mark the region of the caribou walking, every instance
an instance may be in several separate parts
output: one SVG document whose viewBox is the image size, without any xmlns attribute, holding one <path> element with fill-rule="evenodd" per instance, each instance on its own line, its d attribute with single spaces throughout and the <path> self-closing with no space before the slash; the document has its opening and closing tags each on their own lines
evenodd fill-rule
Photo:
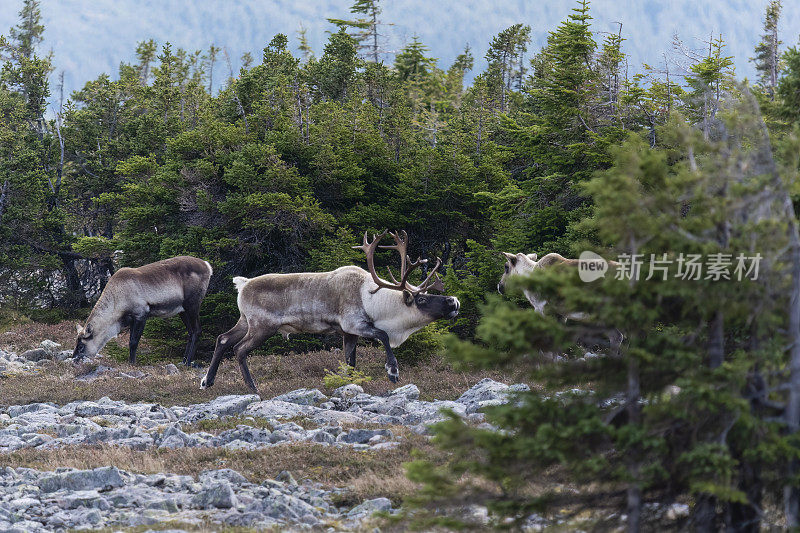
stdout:
<svg viewBox="0 0 800 533">
<path fill-rule="evenodd" d="M 419 286 L 409 283 L 409 275 L 427 260 L 411 261 L 407 253 L 408 237 L 405 231 L 390 234 L 395 241 L 394 245 L 379 245 L 387 230 L 369 241 L 366 232 L 362 245 L 352 247 L 365 251 L 368 271 L 356 266 L 345 266 L 329 272 L 314 273 L 267 274 L 250 279 L 239 277 L 232 279 L 238 291 L 237 303 L 241 316 L 234 327 L 218 337 L 213 357 L 206 375 L 201 382 L 202 389 L 212 386 L 224 352 L 232 348 L 247 387 L 258 393 L 246 361 L 248 354 L 276 332 L 287 336 L 294 333 L 340 333 L 343 337 L 344 352 L 348 364 L 355 367 L 357 339 L 361 337 L 380 341 L 386 352 L 386 368 L 390 381 L 398 382 L 398 364 L 392 349 L 400 345 L 413 333 L 437 319 L 456 317 L 461 306 L 457 298 L 429 293 L 432 289 L 441 291 L 444 287 L 437 273 L 441 263 L 440 258 Z M 402 259 L 398 281 L 389 269 L 390 282 L 380 278 L 375 270 L 374 255 L 377 248 L 396 250 Z"/>
<path fill-rule="evenodd" d="M 504 294 L 507 281 L 511 276 L 522 276 L 529 275 L 539 269 L 552 268 L 561 265 L 576 269 L 576 273 L 581 260 L 566 258 L 557 253 L 548 253 L 539 260 L 536 253 L 527 254 L 519 253 L 515 254 L 502 252 L 506 259 L 504 267 L 504 272 L 497 286 L 498 293 Z M 622 333 L 617 328 L 603 328 L 602 333 L 608 340 L 613 355 L 617 353 L 624 338 Z M 529 289 L 523 289 L 523 293 L 528 301 L 537 312 L 543 315 L 547 301 Z M 588 314 L 580 312 L 574 312 L 563 317 L 564 319 L 585 322 Z M 608 265 L 616 268 L 620 264 L 614 261 L 608 261 Z M 602 263 L 602 259 L 594 260 Z"/>
<path fill-rule="evenodd" d="M 213 270 L 209 262 L 190 256 L 179 256 L 145 265 L 137 268 L 121 268 L 112 275 L 83 327 L 77 324 L 78 336 L 73 356 L 76 362 L 85 357 L 93 357 L 114 337 L 125 327 L 130 327 L 129 360 L 132 365 L 136 362 L 136 351 L 147 319 L 151 317 L 169 317 L 179 314 L 188 331 L 188 339 L 183 361 L 188 367 L 194 357 L 201 332 L 199 315 L 200 305 L 206 293 Z"/>
</svg>

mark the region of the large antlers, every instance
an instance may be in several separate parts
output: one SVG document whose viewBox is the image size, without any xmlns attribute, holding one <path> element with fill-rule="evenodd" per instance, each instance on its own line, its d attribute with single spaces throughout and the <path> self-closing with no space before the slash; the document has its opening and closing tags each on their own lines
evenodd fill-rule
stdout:
<svg viewBox="0 0 800 533">
<path fill-rule="evenodd" d="M 427 263 L 427 259 L 420 259 L 412 262 L 407 253 L 408 237 L 405 231 L 397 233 L 391 232 L 390 234 L 395 241 L 395 245 L 381 245 L 379 243 L 389 231 L 385 230 L 378 236 L 373 235 L 373 241 L 369 242 L 367 233 L 365 232 L 362 246 L 353 246 L 354 249 L 359 249 L 365 252 L 368 270 L 377 286 L 373 293 L 382 288 L 398 290 L 407 290 L 416 294 L 431 290 L 444 291 L 444 285 L 437 272 L 441 264 L 441 260 L 437 258 L 435 267 L 429 273 L 423 282 L 417 287 L 408 282 L 409 276 L 413 270 L 423 264 Z M 393 283 L 382 280 L 376 273 L 374 262 L 374 254 L 377 248 L 396 250 L 400 255 L 401 259 L 400 282 L 396 279 L 390 268 L 386 268 Z"/>
</svg>

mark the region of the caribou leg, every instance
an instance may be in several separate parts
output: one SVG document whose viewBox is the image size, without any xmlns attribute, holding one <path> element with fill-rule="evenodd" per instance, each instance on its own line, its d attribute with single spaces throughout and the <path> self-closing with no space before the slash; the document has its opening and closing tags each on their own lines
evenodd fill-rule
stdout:
<svg viewBox="0 0 800 533">
<path fill-rule="evenodd" d="M 358 338 L 358 335 L 351 334 L 347 333 L 343 333 L 343 351 L 345 355 L 345 359 L 347 364 L 352 367 L 355 367 L 356 363 L 356 346 Z"/>
<path fill-rule="evenodd" d="M 224 354 L 227 350 L 241 341 L 246 334 L 248 329 L 246 320 L 241 316 L 235 326 L 226 332 L 218 336 L 216 340 L 215 350 L 209 367 L 205 376 L 201 382 L 201 389 L 205 389 L 211 387 L 214 383 L 216 374 Z"/>
<path fill-rule="evenodd" d="M 270 327 L 266 328 L 256 327 L 250 327 L 243 339 L 235 346 L 233 351 L 239 365 L 245 384 L 256 394 L 260 394 L 253 379 L 246 361 L 248 354 L 259 345 L 267 338 L 277 332 L 277 327 Z"/>
<path fill-rule="evenodd" d="M 180 313 L 180 316 L 186 327 L 188 332 L 187 344 L 184 355 L 183 362 L 187 367 L 190 366 L 196 353 L 197 343 L 201 334 L 201 330 L 199 313 L 199 309 L 191 309 Z"/>
<path fill-rule="evenodd" d="M 142 335 L 146 321 L 146 318 L 142 317 L 132 317 L 130 329 L 129 348 L 129 364 L 136 364 L 136 353 L 140 339 Z"/>
<path fill-rule="evenodd" d="M 398 363 L 390 345 L 389 335 L 386 332 L 371 325 L 366 324 L 359 327 L 358 335 L 367 338 L 378 340 L 382 343 L 386 352 L 386 362 L 385 366 L 389 379 L 393 383 L 397 383 L 399 379 Z"/>
</svg>

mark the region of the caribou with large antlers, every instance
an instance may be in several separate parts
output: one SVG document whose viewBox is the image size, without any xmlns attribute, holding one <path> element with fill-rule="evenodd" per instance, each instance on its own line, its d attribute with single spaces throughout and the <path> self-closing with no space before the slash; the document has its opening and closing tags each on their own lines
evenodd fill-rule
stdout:
<svg viewBox="0 0 800 533">
<path fill-rule="evenodd" d="M 443 284 L 437 273 L 441 263 L 440 259 L 418 286 L 409 282 L 409 275 L 427 260 L 412 261 L 407 253 L 408 235 L 404 232 L 390 234 L 395 241 L 394 245 L 379 245 L 387 230 L 369 241 L 366 233 L 362 245 L 352 247 L 365 251 L 368 270 L 353 266 L 345 266 L 329 272 L 315 273 L 268 274 L 253 278 L 235 277 L 233 281 L 238 291 L 239 320 L 233 328 L 218 337 L 212 361 L 200 387 L 205 389 L 212 386 L 224 353 L 232 347 L 247 387 L 258 393 L 246 361 L 247 355 L 270 336 L 280 333 L 287 337 L 293 333 L 342 333 L 347 364 L 355 366 L 357 339 L 361 337 L 381 341 L 386 351 L 386 368 L 390 381 L 397 382 L 399 375 L 397 361 L 392 350 L 401 344 L 413 333 L 437 319 L 456 317 L 460 304 L 457 298 L 429 293 L 430 290 L 443 290 Z M 383 279 L 375 271 L 374 254 L 378 248 L 396 250 L 401 258 L 399 281 L 389 269 L 390 282 Z"/>
</svg>

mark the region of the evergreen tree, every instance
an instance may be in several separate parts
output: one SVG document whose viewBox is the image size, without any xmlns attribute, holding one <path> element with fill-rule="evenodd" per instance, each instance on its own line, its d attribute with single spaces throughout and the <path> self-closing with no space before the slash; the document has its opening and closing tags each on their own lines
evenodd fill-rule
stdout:
<svg viewBox="0 0 800 533">
<path fill-rule="evenodd" d="M 785 67 L 783 76 L 779 79 L 777 90 L 778 99 L 777 104 L 777 113 L 781 119 L 790 125 L 800 123 L 800 50 L 796 45 L 787 49 L 782 56 Z"/>
<path fill-rule="evenodd" d="M 764 33 L 755 49 L 756 56 L 750 59 L 755 63 L 759 84 L 770 100 L 774 100 L 777 85 L 781 69 L 779 48 L 782 43 L 778 38 L 778 26 L 782 5 L 781 0 L 770 0 L 765 12 L 764 27 Z"/>
<path fill-rule="evenodd" d="M 373 63 L 379 63 L 381 50 L 379 44 L 379 26 L 383 24 L 379 19 L 381 8 L 379 4 L 379 0 L 355 0 L 354 4 L 350 7 L 350 12 L 357 15 L 362 15 L 362 17 L 352 20 L 329 18 L 326 20 L 342 28 L 349 28 L 357 31 L 352 35 L 359 43 L 359 49 L 367 50 L 367 55 Z"/>
<path fill-rule="evenodd" d="M 350 86 L 354 80 L 358 63 L 356 42 L 342 27 L 337 33 L 331 34 L 329 41 L 325 46 L 323 56 L 317 61 L 309 63 L 309 70 L 317 90 L 318 96 L 333 100 L 341 100 L 346 98 Z"/>
<path fill-rule="evenodd" d="M 523 79 L 526 72 L 524 65 L 524 54 L 527 50 L 527 46 L 530 41 L 530 26 L 520 24 L 516 24 L 504 30 L 493 39 L 487 52 L 486 57 L 488 64 L 487 79 L 501 112 L 506 112 L 508 108 L 508 99 L 513 87 L 517 90 L 521 89 Z"/>
<path fill-rule="evenodd" d="M 716 114 L 719 108 L 722 95 L 732 87 L 733 79 L 733 62 L 732 57 L 723 55 L 725 44 L 721 35 L 714 40 L 713 36 L 708 43 L 708 54 L 690 67 L 692 74 L 686 79 L 691 90 L 685 94 L 690 103 L 689 109 L 691 112 L 690 117 L 700 123 L 702 130 L 708 134 Z"/>
<path fill-rule="evenodd" d="M 782 480 L 794 479 L 785 470 L 786 458 L 796 454 L 796 445 L 782 440 L 780 428 L 768 421 L 776 414 L 764 382 L 788 364 L 783 341 L 774 338 L 775 323 L 785 323 L 787 261 L 781 255 L 786 249 L 786 227 L 797 225 L 784 209 L 780 181 L 754 105 L 731 103 L 709 143 L 676 120 L 661 133 L 676 147 L 666 150 L 653 149 L 637 135 L 615 151 L 614 166 L 585 185 L 595 204 L 594 215 L 580 224 L 591 228 L 624 262 L 588 289 L 572 269 L 541 272 L 517 283 L 547 300 L 547 316 L 492 298 L 477 329 L 478 345 L 451 340 L 449 347 L 456 360 L 489 368 L 501 366 L 530 369 L 532 381 L 556 387 L 545 392 L 520 390 L 507 405 L 485 408 L 487 419 L 495 428 L 474 428 L 455 416 L 436 427 L 434 442 L 452 454 L 440 468 L 422 460 L 409 465 L 411 479 L 425 483 L 420 502 L 435 510 L 432 523 L 454 525 L 450 512 L 466 501 L 487 505 L 497 525 L 523 524 L 530 513 L 597 505 L 606 492 L 626 488 L 628 531 L 668 526 L 643 522 L 643 502 L 656 493 L 660 501 L 688 494 L 696 500 L 691 523 L 671 526 L 703 529 L 756 530 L 767 486 L 777 498 Z M 703 273 L 698 279 L 683 279 L 687 254 L 728 257 L 730 281 Z M 602 479 L 603 483 L 583 486 L 590 492 L 565 495 L 530 490 L 541 476 L 555 467 L 572 483 Z M 579 346 L 594 343 L 597 333 L 619 326 L 626 338 L 619 352 L 587 359 Z M 735 256 L 766 256 L 757 278 L 736 282 Z M 540 354 L 565 353 L 563 361 L 548 364 Z M 573 323 L 558 320 L 579 310 L 588 316 Z M 716 347 L 714 329 L 723 328 L 722 345 Z M 636 258 L 643 262 L 639 279 L 633 275 Z M 574 391 L 589 381 L 592 391 Z M 727 239 L 720 240 L 720 228 L 725 228 Z M 724 310 L 724 322 L 714 320 Z"/>
<path fill-rule="evenodd" d="M 498 196 L 492 218 L 499 227 L 495 242 L 499 248 L 541 249 L 566 252 L 568 244 L 574 237 L 566 234 L 570 222 L 587 214 L 587 203 L 574 184 L 587 180 L 596 170 L 604 168 L 610 163 L 606 147 L 620 139 L 620 130 L 603 122 L 597 105 L 602 91 L 595 55 L 597 46 L 590 30 L 589 2 L 580 1 L 570 16 L 549 34 L 547 44 L 532 62 L 535 69 L 525 88 L 524 113 L 503 119 L 500 124 L 503 142 L 514 154 L 513 168 L 516 183 Z"/>
</svg>

